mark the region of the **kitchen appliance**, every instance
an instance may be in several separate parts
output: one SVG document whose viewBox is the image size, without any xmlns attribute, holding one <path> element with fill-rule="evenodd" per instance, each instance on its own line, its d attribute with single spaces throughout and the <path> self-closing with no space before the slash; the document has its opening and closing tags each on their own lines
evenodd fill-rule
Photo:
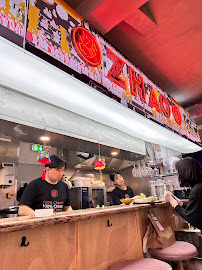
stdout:
<svg viewBox="0 0 202 270">
<path fill-rule="evenodd" d="M 69 189 L 72 188 L 72 182 L 71 182 L 74 178 L 79 172 L 81 170 L 78 169 L 77 171 L 73 173 L 71 177 L 68 179 L 67 176 L 63 175 L 62 180 L 62 181 L 66 183 Z"/>
<path fill-rule="evenodd" d="M 0 210 L 0 217 L 3 218 L 8 218 L 17 217 L 18 215 L 18 208 L 20 207 L 16 206 L 11 206 L 11 207 Z"/>
<path fill-rule="evenodd" d="M 184 189 L 180 190 L 174 190 L 174 195 L 180 199 L 188 199 L 189 197 L 189 196 L 191 189 Z"/>
<path fill-rule="evenodd" d="M 72 208 L 75 210 L 79 209 L 94 208 L 98 205 L 101 207 L 103 205 L 107 206 L 107 200 L 106 187 L 104 186 L 102 187 L 79 187 L 73 188 L 69 190 L 70 194 L 70 199 Z"/>
<path fill-rule="evenodd" d="M 0 170 L 0 185 L 14 185 L 15 183 L 15 174 L 14 163 L 12 163 L 2 162 Z"/>
</svg>

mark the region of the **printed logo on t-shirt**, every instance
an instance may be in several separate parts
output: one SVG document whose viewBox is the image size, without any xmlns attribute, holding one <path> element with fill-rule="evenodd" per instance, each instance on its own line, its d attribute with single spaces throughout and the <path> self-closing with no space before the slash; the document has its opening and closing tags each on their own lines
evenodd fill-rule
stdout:
<svg viewBox="0 0 202 270">
<path fill-rule="evenodd" d="M 54 189 L 51 191 L 51 195 L 54 199 L 55 198 L 58 196 L 58 191 Z"/>
<path fill-rule="evenodd" d="M 129 198 L 131 197 L 127 194 L 125 194 L 125 198 Z"/>
<path fill-rule="evenodd" d="M 64 202 L 56 201 L 50 201 L 47 200 L 43 201 L 43 209 L 54 209 L 54 212 L 61 212 L 63 209 Z"/>
</svg>

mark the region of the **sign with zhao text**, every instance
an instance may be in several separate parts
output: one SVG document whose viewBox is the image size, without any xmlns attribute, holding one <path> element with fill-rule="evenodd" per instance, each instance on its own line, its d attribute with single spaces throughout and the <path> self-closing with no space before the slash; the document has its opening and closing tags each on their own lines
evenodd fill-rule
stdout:
<svg viewBox="0 0 202 270">
<path fill-rule="evenodd" d="M 134 111 L 190 140 L 194 142 L 200 143 L 200 140 L 196 124 L 192 122 L 187 111 L 182 107 L 170 96 L 150 80 L 142 72 L 126 59 L 108 43 L 84 20 L 75 12 L 62 0 L 30 0 L 29 5 L 26 39 L 29 43 L 56 59 L 80 74 L 84 74 L 88 79 L 88 83 L 93 87 L 92 91 L 100 91 Z"/>
</svg>

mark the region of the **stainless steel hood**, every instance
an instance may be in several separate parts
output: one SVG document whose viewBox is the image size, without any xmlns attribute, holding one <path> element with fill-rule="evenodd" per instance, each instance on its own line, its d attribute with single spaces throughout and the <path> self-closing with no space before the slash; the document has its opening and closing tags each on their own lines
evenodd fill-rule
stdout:
<svg viewBox="0 0 202 270">
<path fill-rule="evenodd" d="M 93 170 L 94 168 L 94 160 L 97 159 L 98 161 L 98 156 L 96 155 L 86 160 L 81 159 L 83 158 L 77 157 L 77 152 L 73 151 L 69 151 L 68 157 L 66 157 L 67 161 L 68 167 L 79 169 L 88 170 Z M 115 171 L 117 172 L 121 170 L 132 166 L 132 160 L 128 160 L 111 157 L 102 156 L 100 157 L 105 159 L 106 166 L 104 170 L 104 172 L 111 172 Z M 145 156 L 138 155 L 138 158 L 136 154 L 135 156 L 136 158 L 133 157 L 133 161 L 144 157 Z M 131 158 L 131 157 L 132 156 L 128 157 Z"/>
<path fill-rule="evenodd" d="M 4 158 L 2 161 L 17 163 L 17 151 L 19 143 L 19 141 L 37 144 L 41 144 L 40 137 L 42 136 L 46 136 L 50 137 L 50 142 L 51 146 L 62 150 L 63 156 L 67 161 L 67 169 L 74 168 L 89 170 L 93 170 L 94 166 L 94 158 L 98 159 L 98 144 L 83 140 L 74 138 L 35 128 L 23 125 L 18 124 L 0 119 L 0 154 L 3 157 L 10 154 L 6 152 L 13 145 L 16 153 L 12 152 L 11 156 L 15 157 L 16 160 L 8 160 Z M 119 155 L 115 158 L 111 156 L 111 153 L 114 148 L 106 145 L 101 145 L 102 158 L 105 158 L 106 166 L 104 170 L 109 172 L 118 171 L 131 166 L 131 162 L 139 159 L 143 159 L 144 155 L 139 154 L 119 149 Z M 82 158 L 77 155 L 77 151 L 81 151 L 89 153 L 90 158 L 86 159 Z M 10 140 L 13 142 L 5 142 L 1 141 L 2 140 Z M 5 145 L 2 149 L 1 145 Z"/>
</svg>

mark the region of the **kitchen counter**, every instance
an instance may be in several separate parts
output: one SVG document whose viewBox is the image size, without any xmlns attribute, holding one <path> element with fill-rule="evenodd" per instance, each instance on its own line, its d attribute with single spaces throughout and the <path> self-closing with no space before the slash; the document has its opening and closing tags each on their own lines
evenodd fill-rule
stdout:
<svg viewBox="0 0 202 270">
<path fill-rule="evenodd" d="M 167 203 L 164 202 L 152 205 L 148 204 L 137 204 L 132 206 L 126 205 L 113 206 L 109 206 L 102 208 L 94 208 L 78 210 L 57 213 L 52 216 L 45 217 L 25 216 L 21 216 L 13 218 L 6 218 L 0 219 L 0 233 L 11 232 L 35 228 L 43 226 L 47 226 L 65 223 L 74 222 L 81 220 L 85 220 L 92 219 L 105 216 L 132 212 L 137 211 L 140 209 L 148 209 L 165 206 Z"/>
<path fill-rule="evenodd" d="M 112 265 L 118 261 L 142 258 L 144 257 L 142 249 L 142 240 L 149 222 L 148 215 L 148 211 L 151 210 L 167 224 L 171 224 L 171 216 L 172 210 L 169 204 L 164 202 L 152 205 L 148 204 L 140 204 L 129 206 L 123 205 L 94 209 L 78 210 L 70 212 L 62 212 L 49 217 L 43 217 L 39 218 L 32 216 L 0 219 L 0 269 L 3 270 L 13 269 L 18 270 L 53 270 L 57 269 L 62 270 L 109 270 Z"/>
</svg>

